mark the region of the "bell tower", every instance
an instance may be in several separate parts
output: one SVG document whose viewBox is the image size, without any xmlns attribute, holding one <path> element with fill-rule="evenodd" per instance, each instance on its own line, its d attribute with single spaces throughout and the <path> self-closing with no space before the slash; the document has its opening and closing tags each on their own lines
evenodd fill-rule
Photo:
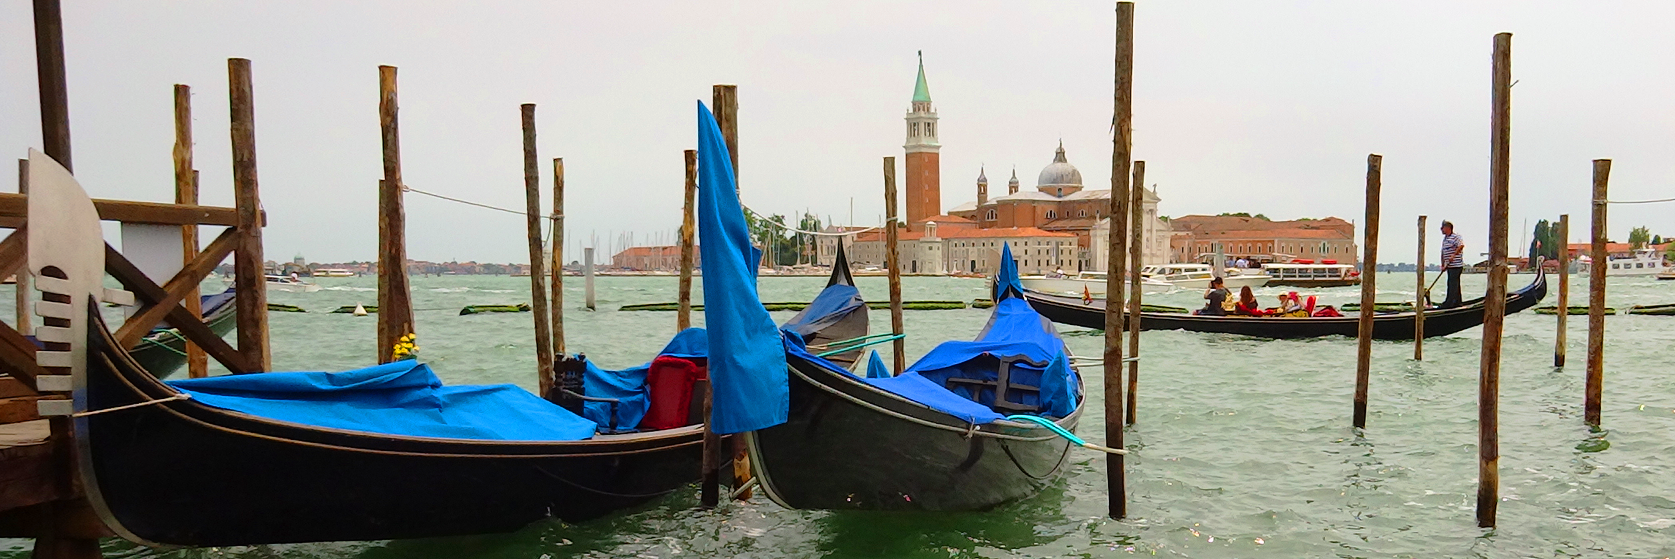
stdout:
<svg viewBox="0 0 1675 559">
<path fill-rule="evenodd" d="M 905 151 L 905 219 L 910 229 L 917 230 L 917 223 L 942 213 L 940 198 L 939 144 L 937 134 L 937 116 L 932 106 L 920 51 L 920 56 L 917 80 L 911 103 L 911 110 L 905 117 L 907 128 Z"/>
</svg>

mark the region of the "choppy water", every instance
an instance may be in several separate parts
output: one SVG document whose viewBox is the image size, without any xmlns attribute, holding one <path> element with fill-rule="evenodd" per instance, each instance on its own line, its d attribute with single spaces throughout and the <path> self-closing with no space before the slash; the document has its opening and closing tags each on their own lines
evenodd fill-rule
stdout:
<svg viewBox="0 0 1675 559">
<path fill-rule="evenodd" d="M 1348 338 L 1284 341 L 1179 332 L 1145 332 L 1138 424 L 1127 433 L 1131 519 L 1107 520 L 1103 458 L 1077 454 L 1064 479 L 1036 497 L 991 512 L 963 514 L 883 514 L 788 511 L 761 498 L 708 512 L 696 510 L 696 489 L 586 525 L 541 522 L 514 534 L 415 541 L 341 543 L 160 551 L 109 541 L 107 555 L 130 557 L 765 557 L 1092 557 L 1142 555 L 1203 557 L 1663 557 L 1675 552 L 1675 377 L 1670 376 L 1675 317 L 1609 316 L 1604 404 L 1607 450 L 1590 454 L 1575 447 L 1593 437 L 1581 421 L 1586 319 L 1570 318 L 1570 367 L 1551 368 L 1555 318 L 1527 312 L 1507 318 L 1502 378 L 1499 529 L 1475 528 L 1477 378 L 1481 329 L 1426 342 L 1425 362 L 1411 361 L 1411 343 L 1375 342 L 1368 431 L 1349 428 L 1356 345 Z M 529 314 L 456 315 L 461 305 L 527 301 L 527 278 L 441 277 L 413 279 L 421 355 L 450 383 L 511 382 L 534 387 Z M 610 367 L 642 363 L 673 334 L 674 313 L 613 311 L 620 304 L 674 301 L 675 279 L 665 278 L 599 278 L 599 312 L 582 311 L 579 280 L 567 290 L 566 329 L 571 347 Z M 374 319 L 344 315 L 270 313 L 275 366 L 296 371 L 365 366 L 374 360 Z M 909 357 L 920 356 L 940 340 L 972 337 L 987 318 L 986 310 L 908 311 Z M 328 289 L 314 294 L 271 293 L 271 300 L 320 311 L 375 300 L 372 278 L 325 279 Z M 1675 303 L 1675 282 L 1625 278 L 1610 280 L 1610 305 Z M 984 295 L 981 279 L 908 278 L 906 299 L 972 299 Z M 764 278 L 764 300 L 809 300 L 824 284 L 821 278 Z M 1100 374 L 1089 370 L 1089 412 L 1080 431 L 1091 440 L 1103 439 Z M 1098 355 L 1103 338 L 1083 329 L 1060 327 L 1077 354 Z M 1412 275 L 1382 274 L 1383 300 L 1411 298 Z M 1327 304 L 1357 301 L 1359 288 L 1318 290 Z M 1197 307 L 1196 293 L 1149 296 L 1151 302 Z M 887 298 L 883 278 L 858 279 L 870 301 Z M 0 558 L 25 556 L 28 541 L 0 539 Z M 1466 292 L 1481 292 L 1485 276 L 1466 276 Z M 1573 283 L 1573 304 L 1584 304 L 1586 281 Z M 888 330 L 887 312 L 874 312 L 874 331 Z M 1514 289 L 1532 276 L 1511 276 Z"/>
</svg>

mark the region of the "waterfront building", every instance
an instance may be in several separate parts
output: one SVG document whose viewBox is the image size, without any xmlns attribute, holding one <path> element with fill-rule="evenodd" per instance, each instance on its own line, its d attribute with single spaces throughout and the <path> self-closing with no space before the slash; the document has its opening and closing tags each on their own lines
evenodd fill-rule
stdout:
<svg viewBox="0 0 1675 559">
<path fill-rule="evenodd" d="M 612 268 L 623 270 L 672 272 L 678 272 L 680 268 L 681 252 L 679 246 L 671 245 L 647 246 L 631 247 L 621 251 L 612 256 Z M 700 266 L 701 259 L 695 244 L 693 255 L 695 268 Z"/>
<path fill-rule="evenodd" d="M 1189 215 L 1171 219 L 1170 251 L 1173 262 L 1201 262 L 1206 256 L 1214 253 L 1218 242 L 1227 258 L 1244 258 L 1260 263 L 1265 262 L 1288 261 L 1293 259 L 1330 260 L 1345 264 L 1358 264 L 1359 251 L 1355 239 L 1355 225 L 1337 217 L 1275 221 L 1260 217 Z"/>
</svg>

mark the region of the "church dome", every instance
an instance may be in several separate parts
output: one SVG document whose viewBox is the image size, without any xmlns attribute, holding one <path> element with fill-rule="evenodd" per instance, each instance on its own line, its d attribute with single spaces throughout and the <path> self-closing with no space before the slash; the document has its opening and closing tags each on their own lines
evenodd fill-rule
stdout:
<svg viewBox="0 0 1675 559">
<path fill-rule="evenodd" d="M 1038 189 L 1044 189 L 1048 187 L 1075 187 L 1080 188 L 1082 184 L 1082 176 L 1076 167 L 1067 162 L 1066 154 L 1061 142 L 1056 151 L 1054 161 L 1043 169 L 1038 176 Z"/>
</svg>

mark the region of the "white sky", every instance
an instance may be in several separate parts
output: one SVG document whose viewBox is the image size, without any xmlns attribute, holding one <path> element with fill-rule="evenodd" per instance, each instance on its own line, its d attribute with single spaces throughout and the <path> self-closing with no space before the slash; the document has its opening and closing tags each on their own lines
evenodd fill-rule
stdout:
<svg viewBox="0 0 1675 559">
<path fill-rule="evenodd" d="M 979 164 L 988 164 L 992 191 L 1002 192 L 1012 164 L 1028 189 L 1060 138 L 1091 188 L 1108 188 L 1114 19 L 1111 2 L 572 2 L 414 4 L 409 2 L 70 2 L 64 14 L 75 163 L 83 185 L 96 197 L 172 201 L 172 83 L 193 85 L 197 164 L 204 204 L 231 205 L 225 59 L 253 59 L 260 185 L 270 222 L 266 237 L 268 258 L 331 261 L 376 258 L 376 182 L 381 175 L 376 65 L 399 65 L 404 176 L 410 186 L 501 206 L 523 207 L 519 103 L 537 103 L 544 190 L 553 156 L 566 158 L 569 237 L 610 240 L 621 231 L 669 232 L 678 227 L 683 150 L 695 146 L 694 100 L 709 100 L 711 83 L 739 84 L 741 175 L 745 203 L 759 211 L 788 214 L 804 208 L 845 221 L 853 198 L 855 222 L 873 225 L 882 212 L 880 157 L 900 156 L 917 50 L 924 50 L 931 93 L 939 113 L 944 210 L 973 198 Z M 1136 9 L 1135 151 L 1161 189 L 1163 215 L 1246 211 L 1281 218 L 1333 215 L 1361 222 L 1366 154 L 1384 154 L 1382 262 L 1413 261 L 1414 216 L 1454 220 L 1474 253 L 1486 247 L 1491 38 L 1498 31 L 1514 31 L 1512 243 L 1516 254 L 1524 222 L 1571 213 L 1573 240 L 1586 238 L 1591 158 L 1613 158 L 1612 199 L 1675 197 L 1675 34 L 1666 32 L 1675 4 L 1664 2 L 1193 2 L 1141 2 Z M 521 218 L 410 195 L 408 205 L 410 257 L 434 260 L 527 261 Z M 0 1 L 0 151 L 16 158 L 40 143 L 29 2 Z M 1632 225 L 1675 236 L 1675 204 L 1612 207 L 1610 235 L 1621 242 Z"/>
</svg>

